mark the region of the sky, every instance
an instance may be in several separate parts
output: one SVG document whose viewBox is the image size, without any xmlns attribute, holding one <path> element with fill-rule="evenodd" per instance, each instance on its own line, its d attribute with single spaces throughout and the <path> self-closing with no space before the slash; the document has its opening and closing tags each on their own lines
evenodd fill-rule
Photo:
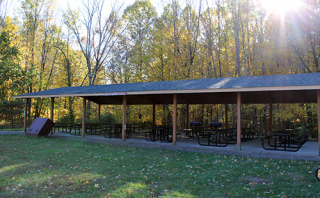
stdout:
<svg viewBox="0 0 320 198">
<path fill-rule="evenodd" d="M 56 0 L 57 4 L 57 18 L 61 18 L 58 16 L 62 16 L 62 12 L 66 10 L 70 4 L 71 9 L 78 9 L 82 4 L 82 0 Z M 13 17 L 18 16 L 20 7 L 20 2 L 23 0 L 7 0 L 9 3 L 8 15 L 13 18 Z M 122 2 L 123 4 L 122 11 L 128 6 L 133 4 L 136 0 L 105 0 L 105 6 L 106 12 L 104 13 L 109 13 L 111 6 L 109 5 L 113 5 L 113 2 L 117 2 L 120 6 Z M 156 8 L 158 15 L 162 15 L 161 14 L 163 10 L 164 6 L 171 2 L 173 0 L 150 0 L 153 6 Z M 191 4 L 198 4 L 200 0 L 180 0 L 179 3 L 183 6 L 188 1 L 194 2 Z M 203 6 L 204 8 L 207 3 L 212 4 L 216 0 L 202 0 L 202 8 Z M 84 0 L 85 2 L 88 0 Z M 282 1 L 284 0 L 279 0 Z"/>
<path fill-rule="evenodd" d="M 65 11 L 68 7 L 68 3 L 72 9 L 76 9 L 82 4 L 82 0 L 56 0 L 57 2 L 57 8 L 60 12 L 61 14 L 61 11 Z M 11 0 L 13 1 L 8 0 L 9 4 L 8 7 L 9 7 L 8 11 L 8 15 L 13 18 L 13 17 L 17 16 L 18 11 L 19 13 L 20 5 L 20 1 L 22 0 Z M 151 1 L 153 5 L 157 10 L 158 14 L 162 12 L 163 5 L 167 4 L 170 1 L 168 0 L 151 0 Z M 136 1 L 134 0 L 123 0 L 122 2 L 118 0 L 114 0 L 120 3 L 124 2 L 123 3 L 123 7 L 122 8 L 123 10 L 128 6 L 134 3 Z M 106 9 L 111 7 L 107 5 L 110 4 L 115 1 L 113 0 L 105 0 L 105 5 Z"/>
<path fill-rule="evenodd" d="M 72 9 L 77 9 L 79 6 L 80 1 L 82 4 L 82 0 L 57 0 L 57 4 L 59 9 L 60 7 L 63 11 L 64 10 L 68 7 L 68 3 Z M 162 10 L 163 5 L 167 2 L 169 1 L 167 0 L 151 0 L 152 3 L 155 8 L 157 9 L 158 13 Z M 124 9 L 128 6 L 134 3 L 136 1 L 134 0 L 122 0 L 124 1 L 120 1 L 119 0 L 120 4 L 123 2 L 123 9 Z M 105 6 L 108 7 L 108 3 L 115 2 L 110 0 L 105 0 Z"/>
<path fill-rule="evenodd" d="M 257 0 L 257 2 L 261 2 L 264 8 L 268 10 L 272 10 L 280 14 L 297 9 L 302 6 L 302 0 Z M 58 15 L 62 15 L 62 11 L 65 11 L 70 4 L 71 9 L 77 9 L 82 4 L 82 0 L 56 0 L 57 2 Z M 12 17 L 17 16 L 20 8 L 20 4 L 21 0 L 7 0 L 4 2 L 8 2 L 8 15 Z M 119 4 L 123 3 L 122 11 L 128 6 L 134 3 L 136 0 L 105 0 L 105 6 L 106 12 L 104 13 L 109 13 L 111 6 L 114 2 L 119 2 Z M 163 7 L 173 0 L 151 0 L 152 4 L 157 9 L 158 15 L 162 13 Z M 202 0 L 202 7 L 205 7 L 207 3 L 212 6 L 216 0 Z M 186 3 L 186 0 L 179 0 L 180 4 L 182 5 Z M 187 0 L 195 3 L 199 3 L 199 0 Z M 86 1 L 88 0 L 83 0 Z"/>
</svg>

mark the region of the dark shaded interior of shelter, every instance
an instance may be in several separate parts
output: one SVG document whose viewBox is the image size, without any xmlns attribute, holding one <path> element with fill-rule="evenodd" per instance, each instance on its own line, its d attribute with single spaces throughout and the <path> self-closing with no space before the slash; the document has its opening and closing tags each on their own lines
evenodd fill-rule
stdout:
<svg viewBox="0 0 320 198">
<path fill-rule="evenodd" d="M 249 104 L 290 103 L 317 103 L 317 95 L 316 90 L 298 90 L 292 91 L 267 91 L 245 92 L 241 92 L 241 104 Z M 212 93 L 187 93 L 177 94 L 177 103 L 180 104 L 237 104 L 237 92 L 214 92 Z M 127 105 L 159 104 L 173 104 L 173 94 L 150 94 L 148 95 L 127 95 Z M 87 96 L 86 99 L 98 104 L 123 105 L 123 96 Z"/>
</svg>

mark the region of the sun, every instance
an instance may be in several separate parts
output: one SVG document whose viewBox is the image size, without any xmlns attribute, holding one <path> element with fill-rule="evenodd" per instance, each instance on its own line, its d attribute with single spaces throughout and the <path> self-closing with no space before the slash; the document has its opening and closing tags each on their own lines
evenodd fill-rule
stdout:
<svg viewBox="0 0 320 198">
<path fill-rule="evenodd" d="M 303 4 L 302 0 L 261 0 L 262 5 L 266 10 L 277 13 L 278 14 L 283 15 L 287 12 L 298 10 L 299 8 L 303 6 Z"/>
</svg>

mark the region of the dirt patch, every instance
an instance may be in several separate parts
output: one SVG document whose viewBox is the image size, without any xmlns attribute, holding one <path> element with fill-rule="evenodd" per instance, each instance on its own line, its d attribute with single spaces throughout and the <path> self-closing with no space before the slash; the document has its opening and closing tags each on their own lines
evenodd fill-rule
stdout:
<svg viewBox="0 0 320 198">
<path fill-rule="evenodd" d="M 170 152 L 169 154 L 165 154 L 162 156 L 169 157 L 175 157 L 177 155 L 173 153 L 171 154 Z"/>
<path fill-rule="evenodd" d="M 248 182 L 248 183 L 253 185 L 266 184 L 270 183 L 271 182 L 267 181 L 264 179 L 260 177 L 247 176 L 245 176 L 241 178 L 243 179 L 241 180 L 244 180 Z"/>
</svg>

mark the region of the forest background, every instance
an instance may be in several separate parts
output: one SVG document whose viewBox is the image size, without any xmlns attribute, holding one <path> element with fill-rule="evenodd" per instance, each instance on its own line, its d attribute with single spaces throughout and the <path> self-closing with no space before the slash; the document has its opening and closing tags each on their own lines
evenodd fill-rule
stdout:
<svg viewBox="0 0 320 198">
<path fill-rule="evenodd" d="M 126 6 L 108 1 L 96 0 L 83 0 L 79 10 L 66 9 L 60 12 L 55 0 L 20 0 L 14 17 L 7 16 L 7 11 L 10 1 L 0 0 L 0 93 L 0 115 L 2 128 L 22 126 L 25 115 L 31 123 L 34 117 L 49 117 L 50 102 L 48 98 L 32 99 L 28 104 L 28 111 L 24 112 L 25 100 L 13 100 L 11 96 L 67 86 L 84 86 L 125 83 L 162 81 L 192 79 L 306 73 L 319 72 L 320 17 L 319 0 L 303 0 L 299 8 L 279 12 L 266 8 L 262 0 L 220 0 L 180 1 L 174 0 L 162 1 L 161 14 L 149 0 L 136 0 L 133 4 Z M 311 130 L 316 138 L 317 122 L 316 104 L 273 104 L 273 130 L 286 128 L 305 127 Z M 269 104 L 242 105 L 243 127 L 253 127 L 262 133 L 268 130 Z M 74 97 L 55 98 L 55 121 L 80 122 L 82 111 L 82 99 Z M 224 122 L 224 104 L 219 105 L 190 105 L 190 121 L 201 121 L 205 127 L 211 121 Z M 148 125 L 152 120 L 152 106 L 129 106 L 127 110 L 127 122 Z M 102 107 L 102 121 L 121 122 L 122 107 L 107 105 Z M 156 105 L 157 124 L 172 124 L 172 105 Z M 181 130 L 185 127 L 186 105 L 178 105 L 178 124 Z M 89 102 L 87 108 L 89 122 L 97 121 L 97 105 Z M 236 126 L 236 105 L 229 105 L 228 122 L 230 127 Z"/>
</svg>

